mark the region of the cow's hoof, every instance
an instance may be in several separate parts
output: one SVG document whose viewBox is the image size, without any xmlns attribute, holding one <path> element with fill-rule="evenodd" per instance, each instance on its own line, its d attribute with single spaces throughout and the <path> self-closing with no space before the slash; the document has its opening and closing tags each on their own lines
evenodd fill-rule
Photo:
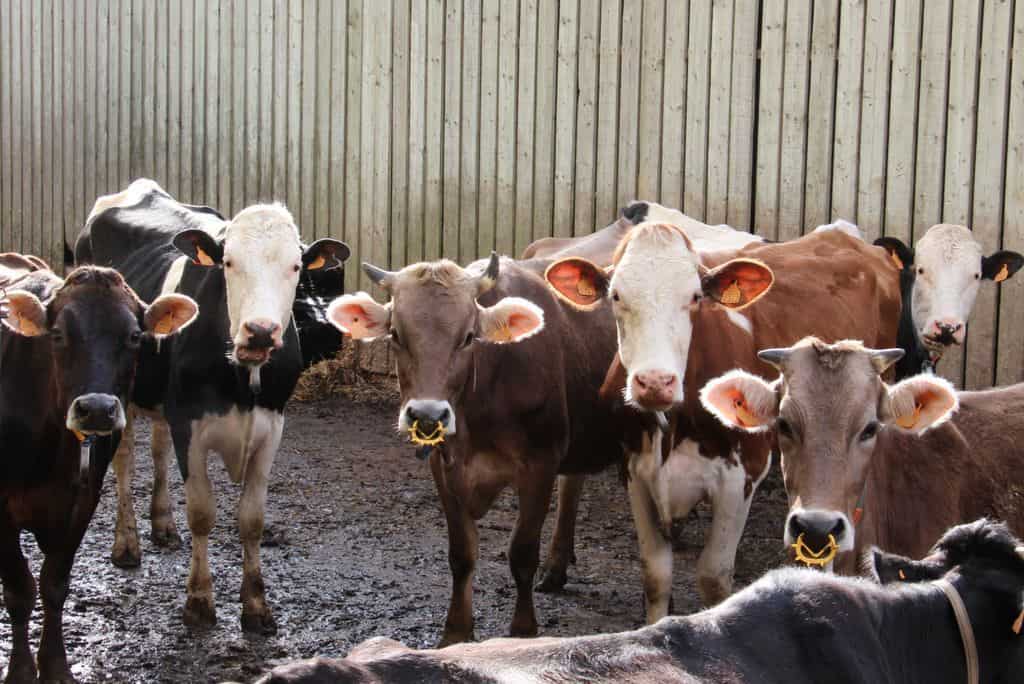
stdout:
<svg viewBox="0 0 1024 684">
<path fill-rule="evenodd" d="M 563 590 L 567 582 L 567 572 L 563 569 L 549 568 L 544 570 L 542 578 L 535 587 L 535 590 L 541 593 L 556 593 Z"/>
<path fill-rule="evenodd" d="M 538 636 L 538 627 L 536 621 L 529 622 L 523 621 L 521 624 L 514 621 L 510 628 L 509 636 L 516 638 L 530 638 Z"/>
<path fill-rule="evenodd" d="M 194 628 L 207 628 L 216 625 L 216 616 L 215 607 L 212 598 L 202 598 L 189 596 L 187 600 L 183 613 L 183 622 L 188 626 Z"/>
<path fill-rule="evenodd" d="M 440 641 L 438 643 L 437 648 L 443 648 L 447 646 L 459 643 L 470 642 L 475 640 L 474 632 L 471 630 L 467 632 L 463 631 L 445 630 Z"/>
<path fill-rule="evenodd" d="M 53 677 L 40 677 L 38 680 L 39 684 L 75 684 L 76 681 L 70 672 L 66 673 L 66 674 Z"/>
<path fill-rule="evenodd" d="M 241 624 L 244 632 L 266 635 L 277 634 L 277 623 L 268 607 L 265 612 L 256 613 L 250 612 L 251 613 L 243 612 L 241 618 Z"/>
<path fill-rule="evenodd" d="M 153 544 L 159 547 L 174 550 L 180 549 L 182 545 L 182 539 L 176 528 L 173 526 L 159 528 L 154 527 L 151 532 L 151 539 Z"/>
<path fill-rule="evenodd" d="M 134 568 L 138 568 L 141 564 L 141 551 L 137 545 L 124 545 L 122 546 L 115 544 L 111 554 L 111 561 L 114 566 L 127 569 Z"/>
<path fill-rule="evenodd" d="M 17 665 L 14 667 L 9 667 L 7 674 L 4 680 L 4 684 L 28 684 L 37 682 L 37 674 L 34 662 L 29 659 L 27 664 Z"/>
</svg>

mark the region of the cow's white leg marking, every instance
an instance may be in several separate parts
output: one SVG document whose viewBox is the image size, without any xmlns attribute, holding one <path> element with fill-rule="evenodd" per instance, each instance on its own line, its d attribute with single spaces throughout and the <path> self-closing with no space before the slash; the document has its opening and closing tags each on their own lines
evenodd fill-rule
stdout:
<svg viewBox="0 0 1024 684">
<path fill-rule="evenodd" d="M 131 489 L 134 472 L 135 459 L 134 452 L 134 427 L 135 411 L 129 404 L 125 414 L 126 423 L 122 435 L 121 441 L 113 459 L 117 500 L 117 507 L 114 544 L 111 553 L 111 560 L 117 567 L 137 567 L 142 559 L 138 536 L 137 523 Z"/>
<path fill-rule="evenodd" d="M 188 475 L 185 484 L 188 523 L 192 536 L 191 564 L 187 586 L 187 598 L 183 616 L 184 622 L 191 626 L 205 626 L 215 624 L 216 618 L 213 585 L 208 560 L 208 538 L 215 521 L 216 509 L 211 483 L 207 471 L 208 451 L 202 421 L 192 421 L 192 437 L 188 451 Z"/>
<path fill-rule="evenodd" d="M 151 453 L 153 461 L 154 477 L 150 510 L 151 516 L 151 536 L 154 544 L 171 548 L 178 548 L 181 544 L 181 539 L 174 521 L 168 486 L 168 470 L 172 449 L 169 427 L 165 420 L 158 416 L 153 416 L 152 423 Z"/>
<path fill-rule="evenodd" d="M 250 437 L 247 447 L 249 454 L 244 472 L 243 490 L 238 507 L 238 522 L 243 550 L 243 578 L 241 590 L 242 614 L 242 627 L 249 631 L 272 631 L 277 628 L 270 609 L 265 600 L 265 590 L 261 572 L 260 552 L 269 474 L 282 436 L 284 421 L 283 414 L 259 408 L 253 410 Z"/>
<path fill-rule="evenodd" d="M 636 477 L 631 477 L 628 484 L 630 503 L 637 534 L 642 565 L 642 574 L 647 624 L 652 624 L 668 614 L 668 608 L 671 596 L 672 584 L 673 559 L 671 541 L 663 533 L 658 517 L 654 500 L 646 482 Z M 633 459 L 642 458 L 643 454 L 634 454 Z"/>
</svg>

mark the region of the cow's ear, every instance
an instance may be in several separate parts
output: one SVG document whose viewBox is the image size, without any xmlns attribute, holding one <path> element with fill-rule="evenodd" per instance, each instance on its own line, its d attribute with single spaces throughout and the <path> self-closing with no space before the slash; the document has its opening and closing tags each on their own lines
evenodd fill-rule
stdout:
<svg viewBox="0 0 1024 684">
<path fill-rule="evenodd" d="M 479 334 L 481 339 L 493 343 L 505 343 L 518 342 L 531 336 L 543 329 L 544 323 L 544 311 L 528 300 L 517 297 L 507 297 L 490 307 L 479 306 Z"/>
<path fill-rule="evenodd" d="M 34 337 L 46 334 L 47 330 L 47 315 L 45 307 L 36 296 L 29 292 L 18 291 L 7 294 L 6 299 L 0 301 L 0 309 L 3 313 L 2 317 L 3 325 L 17 334 L 27 337 Z"/>
<path fill-rule="evenodd" d="M 731 309 L 741 309 L 755 302 L 769 290 L 774 280 L 773 272 L 767 265 L 757 260 L 740 258 L 729 261 L 707 272 L 701 279 L 702 288 L 704 295 Z"/>
<path fill-rule="evenodd" d="M 192 323 L 198 315 L 198 306 L 193 299 L 185 295 L 173 293 L 163 295 L 154 300 L 145 310 L 143 318 L 145 330 L 156 337 L 161 338 L 177 333 Z"/>
<path fill-rule="evenodd" d="M 351 252 L 347 244 L 340 241 L 328 238 L 324 238 L 316 241 L 306 248 L 302 256 L 302 262 L 305 269 L 310 270 L 328 270 L 340 268 L 349 257 Z"/>
<path fill-rule="evenodd" d="M 353 295 L 345 295 L 334 300 L 328 308 L 327 315 L 330 322 L 343 333 L 357 340 L 369 341 L 387 334 L 390 324 L 391 304 L 383 305 L 377 302 L 367 292 L 359 292 Z"/>
<path fill-rule="evenodd" d="M 873 245 L 884 248 L 888 253 L 890 258 L 899 271 L 912 266 L 914 262 L 914 250 L 909 247 L 899 239 L 894 237 L 880 237 L 873 242 Z"/>
<path fill-rule="evenodd" d="M 552 263 L 545 271 L 544 278 L 558 297 L 578 309 L 589 310 L 596 308 L 607 294 L 610 279 L 606 272 L 595 264 L 583 258 L 569 257 Z"/>
<path fill-rule="evenodd" d="M 700 393 L 701 402 L 708 411 L 727 427 L 739 429 L 749 432 L 757 432 L 767 430 L 772 426 L 778 415 L 778 400 L 775 383 L 769 383 L 758 376 L 736 369 L 706 383 Z"/>
<path fill-rule="evenodd" d="M 997 282 L 1002 282 L 1015 274 L 1024 264 L 1024 256 L 1016 252 L 1001 249 L 990 256 L 982 256 L 982 277 Z"/>
<path fill-rule="evenodd" d="M 887 396 L 881 408 L 880 416 L 885 422 L 919 434 L 948 420 L 958 408 L 958 398 L 955 388 L 944 378 L 931 375 L 919 375 L 907 379 L 887 388 Z"/>
<path fill-rule="evenodd" d="M 223 259 L 223 245 L 207 232 L 199 229 L 187 229 L 176 234 L 173 239 L 173 245 L 192 260 L 196 265 L 211 266 L 221 264 Z"/>
<path fill-rule="evenodd" d="M 899 582 L 914 582 L 926 579 L 923 575 L 922 568 L 918 567 L 919 563 L 903 556 L 886 552 L 873 546 L 865 557 L 865 568 L 872 577 L 880 584 L 884 585 Z"/>
</svg>

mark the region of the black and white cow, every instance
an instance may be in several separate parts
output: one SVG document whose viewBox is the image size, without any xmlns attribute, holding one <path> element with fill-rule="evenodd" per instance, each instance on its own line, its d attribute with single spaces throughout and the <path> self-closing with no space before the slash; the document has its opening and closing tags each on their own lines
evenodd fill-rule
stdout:
<svg viewBox="0 0 1024 684">
<path fill-rule="evenodd" d="M 206 467 L 210 451 L 219 453 L 232 480 L 243 483 L 237 518 L 243 546 L 242 623 L 245 630 L 271 632 L 277 627 L 265 598 L 259 554 L 269 473 L 283 430 L 283 409 L 304 366 L 292 313 L 297 285 L 303 272 L 338 267 L 350 254 L 346 244 L 326 238 L 303 249 L 293 216 L 280 203 L 248 206 L 214 233 L 195 222 L 187 228 L 131 218 L 146 206 L 170 200 L 150 181 L 134 183 L 125 193 L 138 192 L 145 200 L 130 197 L 104 209 L 89 222 L 76 244 L 76 255 L 115 266 L 145 300 L 166 291 L 190 294 L 202 310 L 193 326 L 171 342 L 144 350 L 132 403 L 164 418 L 185 484 L 188 522 L 192 537 L 192 556 L 184 621 L 193 626 L 211 625 L 216 621 L 207 546 L 216 510 Z M 199 212 L 183 217 L 194 222 Z"/>
<path fill-rule="evenodd" d="M 1024 264 L 1024 255 L 1003 249 L 985 257 L 982 246 L 965 226 L 940 223 L 932 227 L 920 238 L 913 250 L 896 237 L 879 237 L 873 244 L 885 248 L 900 271 L 903 304 L 897 343 L 907 354 L 896 364 L 896 380 L 902 379 L 934 368 L 949 347 L 963 344 L 966 334 L 966 327 L 982 281 L 989 280 L 999 283 L 1014 275 Z"/>
</svg>

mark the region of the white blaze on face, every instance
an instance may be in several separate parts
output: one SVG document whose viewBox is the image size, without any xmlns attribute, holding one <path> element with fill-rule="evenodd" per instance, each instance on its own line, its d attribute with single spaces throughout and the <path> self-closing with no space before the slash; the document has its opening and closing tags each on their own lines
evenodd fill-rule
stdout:
<svg viewBox="0 0 1024 684">
<path fill-rule="evenodd" d="M 917 243 L 914 256 L 915 280 L 912 299 L 912 318 L 920 336 L 926 342 L 937 341 L 943 329 L 951 331 L 956 343 L 963 343 L 966 324 L 977 296 L 982 270 L 982 249 L 969 230 L 961 226 L 943 224 L 932 227 Z"/>
<path fill-rule="evenodd" d="M 609 290 L 617 325 L 620 357 L 628 373 L 625 395 L 628 401 L 650 409 L 664 409 L 683 400 L 683 383 L 692 333 L 691 307 L 701 288 L 697 257 L 680 233 L 655 224 L 643 224 L 637 227 L 614 272 Z"/>
<path fill-rule="evenodd" d="M 275 346 L 280 346 L 283 334 L 290 321 L 293 302 L 301 268 L 302 254 L 298 231 L 293 218 L 286 208 L 278 204 L 248 206 L 233 219 L 226 230 L 223 261 L 227 293 L 227 302 L 230 321 L 230 333 L 236 345 L 244 346 L 248 339 L 245 324 L 275 324 L 277 328 L 273 334 Z"/>
</svg>

